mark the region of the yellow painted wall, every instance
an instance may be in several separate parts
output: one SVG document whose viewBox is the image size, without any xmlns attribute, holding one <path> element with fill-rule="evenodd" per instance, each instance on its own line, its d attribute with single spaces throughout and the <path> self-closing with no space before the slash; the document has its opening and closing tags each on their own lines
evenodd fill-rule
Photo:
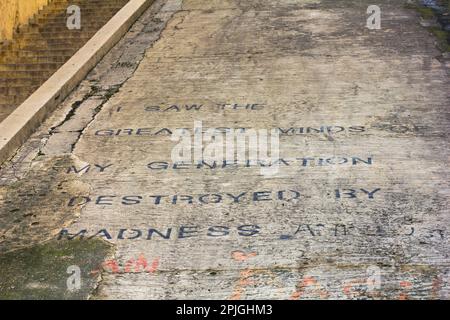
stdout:
<svg viewBox="0 0 450 320">
<path fill-rule="evenodd" d="M 41 8 L 45 5 L 49 3 L 49 0 L 0 0 L 0 12 L 1 16 L 0 23 L 0 40 L 11 39 L 13 35 L 14 29 L 19 25 L 26 24 L 33 15 Z"/>
</svg>

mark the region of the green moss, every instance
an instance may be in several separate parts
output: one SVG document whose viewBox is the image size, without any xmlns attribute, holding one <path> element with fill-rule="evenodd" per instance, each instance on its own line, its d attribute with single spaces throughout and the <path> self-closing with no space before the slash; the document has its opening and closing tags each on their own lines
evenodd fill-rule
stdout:
<svg viewBox="0 0 450 320">
<path fill-rule="evenodd" d="M 112 246 L 98 238 L 89 240 L 52 241 L 32 247 L 0 255 L 0 267 L 1 271 L 0 284 L 0 299 L 35 299 L 39 300 L 68 299 L 86 299 L 96 287 L 98 272 L 102 263 L 112 252 Z M 67 268 L 73 265 L 79 266 L 81 270 L 81 290 L 70 292 L 67 288 L 67 279 L 71 276 L 67 272 Z"/>
<path fill-rule="evenodd" d="M 422 18 L 426 20 L 430 20 L 434 18 L 435 16 L 434 12 L 431 8 L 421 7 L 417 7 L 416 9 L 420 14 Z"/>
<path fill-rule="evenodd" d="M 450 33 L 437 27 L 431 27 L 430 30 L 438 40 L 438 45 L 441 50 L 449 52 L 450 50 L 450 45 L 448 41 L 449 34 Z"/>
<path fill-rule="evenodd" d="M 431 27 L 428 28 L 431 32 L 437 39 L 437 45 L 440 50 L 446 52 L 450 52 L 450 45 L 449 41 L 450 37 L 450 32 L 444 30 L 438 27 Z M 406 6 L 407 8 L 416 10 L 420 14 L 423 19 L 427 20 L 431 20 L 438 17 L 438 13 L 433 10 L 434 9 L 427 7 L 423 7 L 417 3 L 415 4 L 407 4 Z M 448 8 L 450 11 L 450 0 L 441 0 L 440 4 L 442 8 Z"/>
</svg>

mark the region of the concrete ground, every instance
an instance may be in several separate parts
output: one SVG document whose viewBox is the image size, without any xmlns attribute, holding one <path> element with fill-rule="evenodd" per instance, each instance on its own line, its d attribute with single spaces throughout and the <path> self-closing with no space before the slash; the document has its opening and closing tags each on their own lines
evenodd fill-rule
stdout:
<svg viewBox="0 0 450 320">
<path fill-rule="evenodd" d="M 449 201 L 449 71 L 445 56 L 436 47 L 437 40 L 419 22 L 419 14 L 401 1 L 378 0 L 382 15 L 380 30 L 366 29 L 367 8 L 373 1 L 327 0 L 157 0 L 130 31 L 0 171 L 0 268 L 10 271 L 0 279 L 0 298 L 187 299 L 446 299 L 450 298 Z M 276 129 L 280 134 L 279 171 L 273 175 L 262 175 L 261 165 L 204 165 L 174 163 L 170 154 L 177 143 L 170 138 L 177 128 L 193 129 L 195 121 L 201 121 L 204 128 Z M 81 269 L 81 287 L 69 290 L 64 280 L 70 277 L 70 265 Z"/>
</svg>

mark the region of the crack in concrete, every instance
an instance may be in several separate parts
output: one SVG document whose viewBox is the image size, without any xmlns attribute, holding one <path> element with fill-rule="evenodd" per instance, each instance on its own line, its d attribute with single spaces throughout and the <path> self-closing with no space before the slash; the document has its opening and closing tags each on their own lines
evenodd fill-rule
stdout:
<svg viewBox="0 0 450 320">
<path fill-rule="evenodd" d="M 181 11 L 182 0 L 156 0 L 152 5 L 130 29 L 124 37 L 91 72 L 87 77 L 73 92 L 66 100 L 67 101 L 79 94 L 86 87 L 91 88 L 81 98 L 72 103 L 59 122 L 43 132 L 42 128 L 50 123 L 51 119 L 44 123 L 38 131 L 29 140 L 37 144 L 36 139 L 40 134 L 38 146 L 26 143 L 13 154 L 3 165 L 0 169 L 6 171 L 11 170 L 11 175 L 17 180 L 22 179 L 36 159 L 45 156 L 54 156 L 45 154 L 44 150 L 59 133 L 78 133 L 75 139 L 69 143 L 68 151 L 57 153 L 62 154 L 73 153 L 85 130 L 94 121 L 106 102 L 131 78 L 148 51 L 161 39 L 163 31 L 174 16 Z M 77 121 L 77 112 L 83 108 L 83 103 L 92 98 L 102 98 L 101 104 L 93 110 L 92 117 L 88 123 L 78 130 L 70 130 L 58 131 L 70 121 Z M 124 70 L 129 73 L 120 82 L 112 85 L 107 83 L 110 78 L 114 78 L 115 73 Z M 21 167 L 24 158 L 28 157 L 31 153 L 35 153 L 29 161 L 30 165 L 28 169 Z M 122 63 L 126 56 L 128 61 L 136 61 L 130 65 Z M 57 151 L 55 147 L 52 151 Z"/>
<path fill-rule="evenodd" d="M 83 129 L 80 130 L 77 139 L 71 144 L 70 148 L 71 152 L 69 153 L 73 153 L 76 147 L 76 146 L 84 134 L 85 130 L 95 121 L 98 114 L 102 111 L 103 107 L 109 100 L 112 96 L 120 90 L 120 88 L 126 81 L 121 84 L 121 85 L 117 86 L 113 86 L 107 90 L 106 90 L 104 94 L 100 95 L 103 97 L 102 101 L 99 106 L 95 107 L 93 112 L 91 120 L 85 125 Z M 89 98 L 93 96 L 92 94 Z"/>
<path fill-rule="evenodd" d="M 161 38 L 166 27 L 179 11 L 166 11 L 163 9 L 173 1 L 168 0 L 166 1 L 156 1 L 149 10 L 156 7 L 158 11 L 150 21 L 155 22 L 157 25 L 147 31 L 147 25 L 143 21 L 146 17 L 145 13 L 138 21 L 136 25 L 140 25 L 141 29 L 137 35 L 131 39 L 127 39 L 127 34 L 118 46 L 123 48 L 120 53 L 119 57 L 109 63 L 110 68 L 107 69 L 105 73 L 94 76 L 90 81 L 95 83 L 89 87 L 92 89 L 80 99 L 73 103 L 62 121 L 50 129 L 48 138 L 40 148 L 36 157 L 46 155 L 42 151 L 50 141 L 52 137 L 58 134 L 60 128 L 70 121 L 77 120 L 77 112 L 83 105 L 86 102 L 92 98 L 101 98 L 101 103 L 94 109 L 90 120 L 84 124 L 80 130 L 65 130 L 62 132 L 78 133 L 74 141 L 70 143 L 69 153 L 73 153 L 87 128 L 94 122 L 103 109 L 104 105 L 109 101 L 134 74 L 147 53 Z M 104 86 L 103 82 L 120 69 L 125 69 L 126 76 L 117 83 Z M 135 41 L 146 47 L 134 53 L 133 59 L 127 56 L 132 48 Z M 147 35 L 149 36 L 156 33 L 155 39 L 148 38 L 150 41 L 142 43 L 139 40 Z M 127 57 L 127 61 L 135 61 L 131 63 L 122 62 L 123 57 Z M 170 14 L 163 16 L 166 12 Z"/>
<path fill-rule="evenodd" d="M 63 108 L 56 111 L 54 116 L 46 121 L 36 133 L 21 147 L 15 153 L 1 169 L 6 173 L 9 169 L 15 181 L 20 181 L 29 176 L 33 173 L 32 166 L 38 161 L 55 159 L 62 156 L 68 156 L 75 161 L 83 162 L 76 154 L 76 148 L 88 128 L 94 123 L 106 104 L 134 74 L 148 51 L 161 39 L 163 32 L 171 20 L 179 10 L 164 10 L 169 3 L 173 4 L 173 0 L 156 0 L 153 4 L 130 29 L 124 37 L 102 60 L 62 104 Z M 103 278 L 103 270 L 100 270 L 99 278 L 87 299 L 94 299 L 98 294 Z M 83 214 L 85 207 L 81 206 L 77 217 L 62 227 L 67 227 L 78 221 Z M 59 150 L 50 144 L 59 138 L 65 147 Z M 89 182 L 84 182 L 88 196 L 92 191 L 92 187 Z M 113 83 L 107 83 L 117 75 L 121 75 L 120 81 Z M 25 168 L 22 163 L 24 158 L 28 158 L 33 155 L 28 161 L 29 165 Z M 95 107 L 91 109 L 85 103 L 94 102 Z M 46 148 L 52 151 L 50 155 L 45 150 Z M 74 101 L 68 106 L 66 102 Z M 55 116 L 60 117 L 56 123 Z M 67 137 L 63 134 L 74 134 Z M 82 93 L 81 99 L 76 97 Z M 70 125 L 77 127 L 75 131 Z M 86 111 L 90 117 L 86 118 Z M 57 124 L 48 126 L 52 122 Z"/>
<path fill-rule="evenodd" d="M 137 58 L 133 64 L 129 63 L 125 64 L 120 62 L 126 54 L 126 48 L 121 53 L 118 59 L 112 64 L 113 66 L 107 74 L 102 78 L 109 78 L 108 73 L 114 73 L 115 69 L 122 68 L 128 69 L 128 75 L 123 78 L 121 82 L 105 87 L 101 86 L 101 80 L 91 87 L 91 91 L 83 97 L 83 99 L 72 104 L 71 108 L 61 123 L 51 129 L 49 140 L 56 133 L 57 129 L 62 127 L 66 123 L 76 117 L 77 110 L 81 107 L 84 102 L 94 97 L 101 97 L 101 102 L 98 106 L 94 108 L 90 121 L 85 124 L 82 129 L 77 132 L 79 136 L 70 144 L 70 154 L 74 156 L 77 145 L 84 135 L 86 131 L 96 120 L 98 116 L 103 110 L 105 105 L 123 86 L 129 79 L 133 77 L 135 72 L 144 58 L 147 51 L 152 49 L 155 44 L 162 38 L 164 31 L 169 23 L 176 15 L 179 11 L 175 11 L 164 19 L 160 19 L 157 14 L 152 20 L 160 24 L 159 28 L 153 28 L 150 30 L 146 30 L 146 25 L 142 24 L 141 34 L 145 35 L 147 32 L 151 34 L 156 32 L 157 36 L 154 40 L 147 44 L 145 50 L 138 52 Z M 101 295 L 100 290 L 104 277 L 103 275 L 105 270 L 101 269 L 99 275 L 97 282 L 94 288 L 88 296 L 88 299 L 93 299 Z M 171 0 L 165 1 L 155 2 L 155 6 L 161 5 L 159 8 L 161 13 L 164 8 Z M 78 220 L 83 215 L 84 206 L 80 208 L 80 214 Z M 140 37 L 138 34 L 135 39 Z M 137 23 L 140 23 L 141 18 Z M 184 21 L 183 19 L 180 23 Z"/>
</svg>

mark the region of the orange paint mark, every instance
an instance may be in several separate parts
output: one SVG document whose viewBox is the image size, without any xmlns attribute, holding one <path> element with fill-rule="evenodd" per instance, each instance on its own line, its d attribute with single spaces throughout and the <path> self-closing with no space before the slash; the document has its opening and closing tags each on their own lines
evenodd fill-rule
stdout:
<svg viewBox="0 0 450 320">
<path fill-rule="evenodd" d="M 315 278 L 316 277 L 309 276 L 305 276 L 302 281 L 302 282 L 297 285 L 298 289 L 293 293 L 291 295 L 289 299 L 292 300 L 297 300 L 301 298 L 304 294 L 306 289 L 309 287 L 313 286 L 315 287 L 314 292 L 318 292 L 320 299 L 324 299 L 328 298 L 329 295 L 327 291 L 323 288 L 321 286 Z"/>
<path fill-rule="evenodd" d="M 232 258 L 237 261 L 245 261 L 252 257 L 258 256 L 256 252 L 253 252 L 246 254 L 244 252 L 240 251 L 236 251 L 232 252 Z"/>
<path fill-rule="evenodd" d="M 245 290 L 245 287 L 254 284 L 255 282 L 249 279 L 250 277 L 254 275 L 254 270 L 252 269 L 246 269 L 240 272 L 240 276 L 237 282 L 237 285 L 231 296 L 228 300 L 240 300 L 242 299 L 242 295 Z"/>
<path fill-rule="evenodd" d="M 401 281 L 400 283 L 400 287 L 402 288 L 409 289 L 412 287 L 412 283 L 408 281 Z M 401 300 L 407 300 L 409 299 L 409 295 L 407 293 L 403 292 L 399 295 L 398 299 Z"/>
</svg>

